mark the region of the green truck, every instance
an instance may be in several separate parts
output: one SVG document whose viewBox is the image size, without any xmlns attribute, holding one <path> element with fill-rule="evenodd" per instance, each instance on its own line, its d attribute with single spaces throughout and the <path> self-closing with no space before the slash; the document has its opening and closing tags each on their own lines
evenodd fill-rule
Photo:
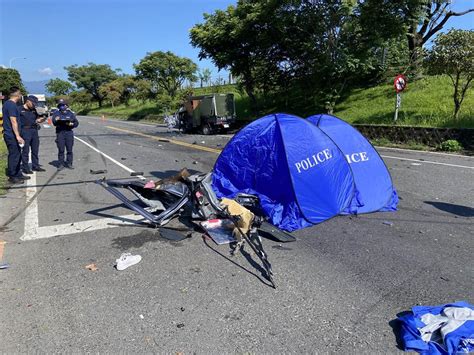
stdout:
<svg viewBox="0 0 474 355">
<path fill-rule="evenodd" d="M 203 134 L 208 135 L 218 131 L 225 131 L 229 129 L 236 120 L 236 115 L 234 95 L 231 93 L 226 94 L 212 94 L 196 96 L 190 96 L 177 112 L 179 129 L 185 132 L 199 131 Z"/>
</svg>

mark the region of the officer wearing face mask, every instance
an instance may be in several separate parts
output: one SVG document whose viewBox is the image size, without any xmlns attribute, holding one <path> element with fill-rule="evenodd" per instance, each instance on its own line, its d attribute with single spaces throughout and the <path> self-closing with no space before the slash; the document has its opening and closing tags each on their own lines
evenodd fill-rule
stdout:
<svg viewBox="0 0 474 355">
<path fill-rule="evenodd" d="M 39 165 L 39 138 L 38 131 L 40 128 L 40 123 L 44 122 L 45 118 L 39 118 L 35 108 L 38 103 L 38 99 L 35 96 L 31 95 L 26 98 L 25 103 L 20 110 L 20 119 L 22 128 L 21 133 L 24 140 L 24 146 L 22 149 L 22 172 L 25 174 L 31 174 L 35 171 L 41 172 L 46 171 Z M 29 154 L 31 148 L 32 169 L 29 168 Z"/>
<path fill-rule="evenodd" d="M 65 167 L 69 169 L 73 169 L 73 152 L 74 136 L 73 129 L 78 127 L 79 123 L 73 112 L 69 110 L 66 100 L 60 99 L 57 106 L 58 108 L 52 115 L 52 122 L 56 129 L 57 138 L 56 141 L 58 149 L 58 170 L 61 170 Z M 66 149 L 66 161 L 64 161 L 64 153 Z"/>
</svg>

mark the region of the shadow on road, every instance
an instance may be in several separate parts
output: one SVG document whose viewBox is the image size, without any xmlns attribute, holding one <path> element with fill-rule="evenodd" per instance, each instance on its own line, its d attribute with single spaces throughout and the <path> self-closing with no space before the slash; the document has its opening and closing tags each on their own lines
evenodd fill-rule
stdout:
<svg viewBox="0 0 474 355">
<path fill-rule="evenodd" d="M 229 257 L 220 252 L 212 247 L 208 242 L 209 238 L 203 235 L 202 239 L 205 245 L 214 252 L 230 262 L 244 271 L 252 275 L 256 278 L 262 283 L 266 285 L 266 286 L 273 287 L 270 283 L 266 282 L 266 280 L 261 277 L 253 272 L 240 265 Z M 260 273 L 264 273 L 264 272 L 260 265 L 257 263 L 252 259 L 252 263 L 251 261 L 252 266 L 256 266 Z M 249 261 L 247 257 L 244 253 L 242 253 L 248 262 Z"/>
<path fill-rule="evenodd" d="M 466 217 L 474 217 L 474 208 L 466 206 L 458 205 L 449 203 L 433 201 L 424 201 L 424 203 L 431 205 L 436 208 L 443 211 L 459 216 Z"/>
<path fill-rule="evenodd" d="M 401 323 L 398 319 L 398 318 L 409 314 L 412 312 L 406 311 L 397 314 L 397 319 L 392 320 L 388 323 L 390 327 L 391 327 L 395 337 L 397 345 L 397 349 L 404 350 L 403 341 L 401 337 Z"/>
</svg>

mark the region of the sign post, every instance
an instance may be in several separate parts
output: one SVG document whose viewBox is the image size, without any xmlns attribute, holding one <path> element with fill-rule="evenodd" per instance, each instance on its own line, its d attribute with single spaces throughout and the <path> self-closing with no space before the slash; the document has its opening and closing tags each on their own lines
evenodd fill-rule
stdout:
<svg viewBox="0 0 474 355">
<path fill-rule="evenodd" d="M 398 115 L 399 109 L 401 105 L 401 92 L 406 88 L 407 82 L 407 81 L 404 75 L 399 75 L 395 78 L 394 83 L 394 87 L 396 91 L 396 102 L 394 120 L 396 122 L 398 118 Z"/>
</svg>

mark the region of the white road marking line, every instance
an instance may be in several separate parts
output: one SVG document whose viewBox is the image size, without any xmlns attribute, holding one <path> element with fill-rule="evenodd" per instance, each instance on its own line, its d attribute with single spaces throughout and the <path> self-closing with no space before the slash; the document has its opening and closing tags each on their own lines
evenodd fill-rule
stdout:
<svg viewBox="0 0 474 355">
<path fill-rule="evenodd" d="M 451 157 L 460 158 L 474 158 L 471 156 L 463 155 L 450 153 L 436 152 L 419 150 L 407 149 L 390 147 L 378 146 L 373 146 L 378 149 L 382 149 L 399 151 L 414 152 L 414 153 L 427 154 L 439 155 Z"/>
<path fill-rule="evenodd" d="M 120 167 L 127 171 L 131 173 L 134 173 L 135 171 L 129 168 L 123 164 L 117 161 L 108 155 L 104 153 L 90 144 L 81 139 L 77 137 L 74 137 L 74 138 L 87 146 L 103 156 L 111 161 Z M 140 175 L 135 175 L 140 179 L 144 180 L 146 179 L 144 176 Z"/>
<path fill-rule="evenodd" d="M 143 217 L 136 215 L 119 216 L 111 218 L 104 218 L 92 220 L 69 223 L 58 225 L 39 227 L 39 221 L 37 193 L 36 173 L 35 172 L 27 182 L 26 195 L 26 204 L 29 204 L 25 211 L 25 221 L 24 234 L 19 238 L 24 241 L 48 238 L 75 234 L 87 231 L 91 231 L 117 227 L 121 221 L 124 225 L 132 225 L 139 221 L 143 220 Z M 134 171 L 81 139 L 77 137 L 73 137 L 130 173 Z M 146 179 L 142 175 L 138 175 L 137 178 Z"/>
<path fill-rule="evenodd" d="M 454 167 L 469 169 L 474 169 L 474 167 L 460 165 L 444 163 L 431 161 L 418 159 L 414 159 L 399 157 L 389 156 L 383 155 L 379 155 L 384 158 L 401 160 L 410 161 L 421 163 L 431 164 L 438 165 Z"/>
<path fill-rule="evenodd" d="M 38 203 L 36 196 L 37 189 L 36 184 L 36 172 L 30 176 L 30 180 L 26 180 L 27 185 L 26 192 L 26 203 L 28 206 L 25 211 L 25 216 L 24 214 L 25 221 L 24 236 L 31 235 L 35 234 L 39 226 Z"/>
<path fill-rule="evenodd" d="M 96 219 L 58 225 L 45 226 L 37 228 L 33 233 L 26 233 L 20 238 L 22 241 L 26 241 L 50 238 L 60 236 L 66 236 L 79 233 L 105 229 L 118 227 L 122 225 L 134 225 L 144 220 L 143 216 L 131 214 L 133 215 L 118 216 L 116 217 Z"/>
</svg>

